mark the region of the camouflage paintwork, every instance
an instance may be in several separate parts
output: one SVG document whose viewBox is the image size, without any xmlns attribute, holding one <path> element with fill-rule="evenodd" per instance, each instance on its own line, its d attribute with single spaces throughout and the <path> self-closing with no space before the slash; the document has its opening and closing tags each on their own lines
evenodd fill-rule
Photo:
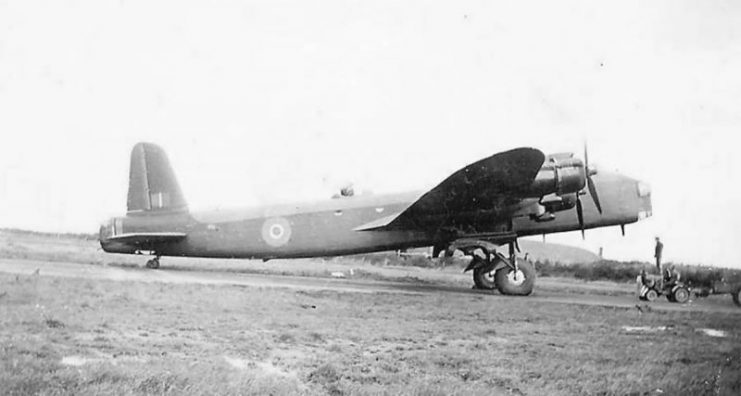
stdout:
<svg viewBox="0 0 741 396">
<path fill-rule="evenodd" d="M 341 255 L 447 244 L 458 238 L 478 237 L 496 243 L 510 242 L 514 237 L 580 230 L 575 209 L 555 212 L 552 221 L 538 221 L 532 216 L 540 206 L 536 197 L 511 200 L 505 209 L 498 205 L 496 214 L 468 205 L 455 214 L 455 219 L 467 219 L 468 228 L 443 232 L 439 226 L 411 230 L 377 227 L 361 230 L 365 224 L 388 224 L 385 218 L 397 218 L 431 192 L 416 192 L 387 195 L 363 195 L 313 202 L 250 208 L 195 212 L 186 209 L 175 181 L 160 181 L 177 193 L 169 199 L 176 204 L 172 209 L 157 207 L 152 210 L 138 210 L 152 203 L 132 196 L 131 188 L 141 188 L 140 176 L 131 176 L 129 203 L 134 202 L 126 216 L 114 218 L 100 228 L 100 244 L 106 252 L 131 254 L 144 251 L 163 256 L 180 256 L 234 258 L 294 258 Z M 586 190 L 582 198 L 585 229 L 629 224 L 652 215 L 650 190 L 646 184 L 616 173 L 600 172 L 593 177 L 603 208 L 601 215 Z M 137 146 L 132 154 L 132 167 L 143 156 L 157 157 L 157 167 L 170 174 L 168 161 Z M 451 215 L 427 210 L 424 224 L 444 223 Z M 131 239 L 118 237 L 132 235 Z"/>
</svg>

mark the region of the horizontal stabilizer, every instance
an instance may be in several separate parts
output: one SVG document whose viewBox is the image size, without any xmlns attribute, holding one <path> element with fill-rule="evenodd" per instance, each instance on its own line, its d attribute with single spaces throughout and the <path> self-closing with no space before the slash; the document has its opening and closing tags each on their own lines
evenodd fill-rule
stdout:
<svg viewBox="0 0 741 396">
<path fill-rule="evenodd" d="M 136 245 L 147 245 L 166 242 L 175 242 L 184 239 L 187 235 L 186 233 L 178 232 L 144 232 L 140 233 L 128 233 L 112 236 L 106 239 L 109 241 L 113 241 Z"/>
</svg>

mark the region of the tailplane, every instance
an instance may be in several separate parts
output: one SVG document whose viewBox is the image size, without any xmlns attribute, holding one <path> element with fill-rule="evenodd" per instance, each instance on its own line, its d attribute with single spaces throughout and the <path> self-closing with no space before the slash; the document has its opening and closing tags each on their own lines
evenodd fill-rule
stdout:
<svg viewBox="0 0 741 396">
<path fill-rule="evenodd" d="M 187 204 L 177 181 L 166 154 L 162 148 L 152 143 L 139 143 L 134 146 L 131 156 L 128 197 L 127 206 L 128 213 L 145 212 L 162 212 L 187 211 Z"/>
</svg>

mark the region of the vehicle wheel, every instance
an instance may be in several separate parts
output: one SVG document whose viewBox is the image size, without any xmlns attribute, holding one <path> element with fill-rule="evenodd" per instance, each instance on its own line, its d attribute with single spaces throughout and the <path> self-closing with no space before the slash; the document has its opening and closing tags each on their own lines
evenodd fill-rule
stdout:
<svg viewBox="0 0 741 396">
<path fill-rule="evenodd" d="M 518 261 L 518 271 L 516 272 L 510 267 L 500 268 L 495 274 L 494 281 L 499 292 L 506 295 L 527 295 L 531 294 L 535 283 L 536 275 L 534 267 L 532 263 L 526 260 Z"/>
<path fill-rule="evenodd" d="M 656 290 L 650 289 L 652 290 L 647 291 L 645 295 L 646 300 L 650 302 L 651 302 L 655 301 L 658 297 L 658 292 L 657 294 Z"/>
<path fill-rule="evenodd" d="M 159 267 L 159 260 L 155 258 L 147 261 L 146 266 L 146 268 L 153 269 L 158 269 Z"/>
<path fill-rule="evenodd" d="M 492 290 L 496 287 L 495 284 L 495 273 L 493 270 L 481 267 L 473 269 L 473 277 L 475 285 L 477 289 L 488 290 Z"/>
<path fill-rule="evenodd" d="M 732 298 L 734 302 L 737 306 L 741 306 L 741 289 L 738 289 L 731 293 Z"/>
<path fill-rule="evenodd" d="M 689 291 L 686 287 L 678 286 L 673 292 L 673 298 L 674 302 L 681 303 L 686 303 L 689 299 Z"/>
</svg>

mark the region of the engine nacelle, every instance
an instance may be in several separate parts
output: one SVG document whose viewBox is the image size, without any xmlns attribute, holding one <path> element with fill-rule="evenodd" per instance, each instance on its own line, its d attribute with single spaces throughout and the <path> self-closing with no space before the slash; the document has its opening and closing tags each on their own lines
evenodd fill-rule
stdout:
<svg viewBox="0 0 741 396">
<path fill-rule="evenodd" d="M 564 195 L 578 192 L 584 189 L 586 182 L 586 170 L 583 162 L 577 158 L 568 158 L 559 160 L 552 159 L 544 164 L 530 187 L 529 192 L 533 196 L 541 197 L 550 194 Z"/>
</svg>

